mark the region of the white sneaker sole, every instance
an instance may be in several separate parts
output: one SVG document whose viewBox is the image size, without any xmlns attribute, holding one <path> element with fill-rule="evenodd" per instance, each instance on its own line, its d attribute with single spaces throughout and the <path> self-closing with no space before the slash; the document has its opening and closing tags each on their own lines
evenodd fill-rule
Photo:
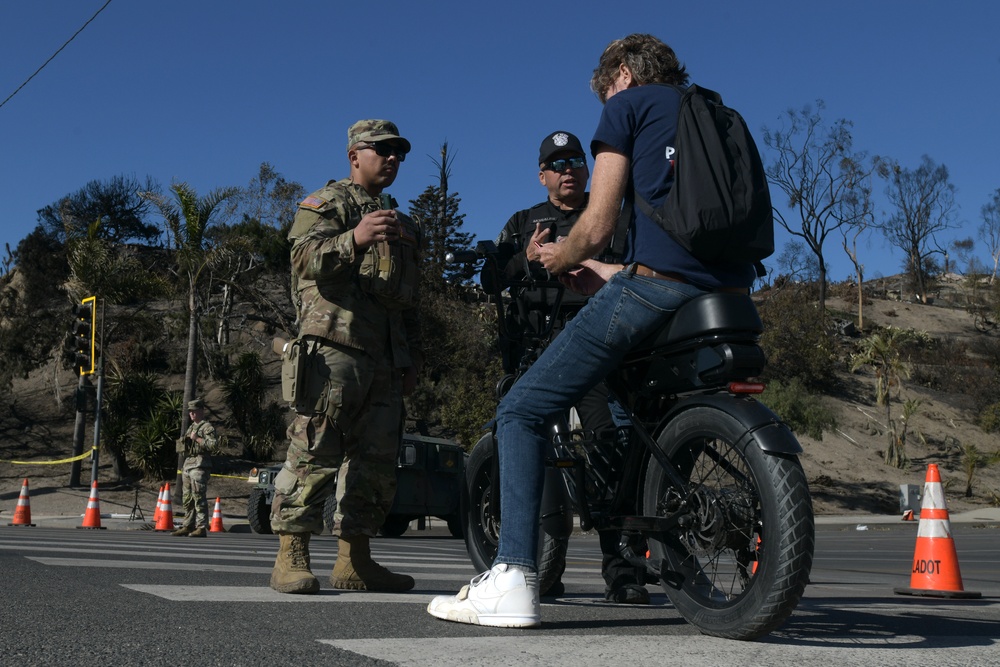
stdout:
<svg viewBox="0 0 1000 667">
<path fill-rule="evenodd" d="M 433 616 L 440 619 L 454 622 L 494 627 L 528 628 L 541 626 L 540 617 L 533 615 L 508 615 L 481 614 L 469 609 L 454 609 L 440 610 L 432 608 L 432 603 L 427 606 L 427 612 Z"/>
</svg>

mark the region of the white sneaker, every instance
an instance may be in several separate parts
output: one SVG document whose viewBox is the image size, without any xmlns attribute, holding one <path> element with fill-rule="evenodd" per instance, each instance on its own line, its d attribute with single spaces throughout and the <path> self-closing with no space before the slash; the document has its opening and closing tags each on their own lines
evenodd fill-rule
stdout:
<svg viewBox="0 0 1000 667">
<path fill-rule="evenodd" d="M 456 596 L 437 596 L 427 606 L 427 612 L 438 618 L 456 622 L 498 627 L 535 627 L 540 625 L 540 605 L 537 587 L 527 585 L 523 571 L 502 563 L 472 579 L 469 585 L 464 586 Z"/>
</svg>

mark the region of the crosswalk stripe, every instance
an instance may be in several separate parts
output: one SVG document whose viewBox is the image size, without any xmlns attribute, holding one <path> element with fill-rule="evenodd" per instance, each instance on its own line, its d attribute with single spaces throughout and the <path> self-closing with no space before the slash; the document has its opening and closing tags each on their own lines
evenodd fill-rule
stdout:
<svg viewBox="0 0 1000 667">
<path fill-rule="evenodd" d="M 190 571 L 205 571 L 229 573 L 258 574 L 270 574 L 272 567 L 241 566 L 231 565 L 217 565 L 210 563 L 184 563 L 147 561 L 105 560 L 73 558 L 28 557 L 28 559 L 48 566 L 108 568 L 127 569 L 144 569 Z"/>
<path fill-rule="evenodd" d="M 385 603 L 426 605 L 434 596 L 451 594 L 455 591 L 416 589 L 407 593 L 382 593 L 359 591 L 340 591 L 332 589 L 321 589 L 317 594 L 305 595 L 292 595 L 279 593 L 267 587 L 239 586 L 209 586 L 130 584 L 120 584 L 124 588 L 178 602 L 281 602 L 344 603 Z M 571 604 L 578 606 L 607 606 L 603 598 L 584 595 L 574 595 L 559 599 L 558 603 L 542 600 L 542 607 Z M 642 610 L 653 610 L 662 614 L 663 605 L 654 604 L 638 608 Z"/>
<path fill-rule="evenodd" d="M 243 561 L 269 563 L 274 564 L 275 554 L 235 556 L 230 552 L 215 553 L 172 552 L 165 554 L 158 551 L 152 551 L 113 549 L 75 549 L 74 554 L 96 556 L 104 555 L 125 556 L 168 557 L 174 559 Z M 393 561 L 377 559 L 382 566 L 412 569 L 461 570 L 468 572 L 470 577 L 477 574 L 468 560 L 453 559 L 451 563 L 441 559 L 434 561 L 417 561 L 408 559 Z M 34 547 L 29 551 L 47 553 L 65 553 L 68 549 L 53 547 Z M 312 563 L 332 566 L 336 560 L 335 554 L 328 558 L 311 556 Z M 0 550 L 15 548 L 0 545 Z M 16 549 L 21 552 L 26 549 Z"/>
<path fill-rule="evenodd" d="M 402 603 L 426 605 L 435 593 L 420 591 L 408 594 L 357 592 L 344 592 L 331 589 L 321 589 L 317 594 L 307 595 L 292 595 L 279 593 L 267 587 L 225 586 L 189 586 L 134 584 L 122 584 L 123 587 L 169 600 L 183 602 L 193 601 L 202 602 L 320 602 Z"/>
<path fill-rule="evenodd" d="M 47 566 L 66 567 L 81 567 L 135 569 L 149 569 L 165 571 L 207 571 L 223 573 L 254 574 L 271 574 L 272 566 L 254 566 L 220 565 L 205 562 L 193 563 L 184 563 L 168 561 L 148 561 L 75 558 L 29 557 L 28 559 Z M 427 574 L 426 578 L 466 583 L 475 575 L 466 573 L 451 573 L 435 571 L 431 573 L 410 572 L 418 581 L 424 578 L 420 574 Z M 573 579 L 564 578 L 565 583 L 582 583 L 590 579 L 583 579 L 579 582 Z M 312 568 L 318 572 L 320 568 Z"/>
<path fill-rule="evenodd" d="M 446 637 L 391 639 L 318 639 L 318 643 L 403 667 L 469 667 L 506 667 L 510 665 L 566 665 L 584 663 L 612 667 L 675 662 L 690 667 L 715 667 L 719 665 L 802 664 L 816 665 L 844 664 L 844 650 L 853 650 L 855 663 L 867 665 L 907 665 L 926 661 L 927 651 L 945 649 L 949 664 L 997 664 L 984 657 L 984 646 L 995 645 L 997 640 L 964 636 L 932 637 L 904 634 L 888 636 L 877 634 L 867 638 L 851 632 L 848 636 L 823 636 L 821 644 L 806 651 L 794 641 L 758 642 L 740 642 L 703 635 L 602 635 L 584 634 L 585 630 L 557 634 L 509 630 L 500 637 Z M 858 650 L 864 647 L 874 650 L 872 654 L 863 654 Z"/>
</svg>

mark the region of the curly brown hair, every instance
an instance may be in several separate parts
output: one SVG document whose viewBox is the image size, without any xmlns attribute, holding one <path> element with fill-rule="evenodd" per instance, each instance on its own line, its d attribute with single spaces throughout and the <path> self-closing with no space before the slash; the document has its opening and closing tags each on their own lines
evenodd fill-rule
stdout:
<svg viewBox="0 0 1000 667">
<path fill-rule="evenodd" d="M 631 71 L 633 79 L 639 86 L 654 83 L 665 83 L 679 85 L 687 85 L 689 79 L 685 66 L 680 63 L 671 47 L 652 35 L 636 33 L 610 43 L 604 51 L 591 79 L 591 87 L 602 103 L 606 102 L 606 93 L 617 78 L 620 65 L 624 64 Z"/>
</svg>

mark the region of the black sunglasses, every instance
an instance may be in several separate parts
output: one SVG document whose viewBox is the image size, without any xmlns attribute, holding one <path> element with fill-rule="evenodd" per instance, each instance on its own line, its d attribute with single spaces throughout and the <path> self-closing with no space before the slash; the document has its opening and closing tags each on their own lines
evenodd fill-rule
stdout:
<svg viewBox="0 0 1000 667">
<path fill-rule="evenodd" d="M 542 169 L 557 172 L 563 172 L 567 167 L 571 169 L 577 169 L 585 167 L 587 163 L 585 157 L 570 157 L 551 161 L 542 165 Z"/>
<path fill-rule="evenodd" d="M 373 149 L 379 157 L 383 157 L 396 156 L 399 162 L 405 161 L 407 151 L 400 146 L 382 141 L 361 145 L 359 145 L 358 149 Z"/>
</svg>

